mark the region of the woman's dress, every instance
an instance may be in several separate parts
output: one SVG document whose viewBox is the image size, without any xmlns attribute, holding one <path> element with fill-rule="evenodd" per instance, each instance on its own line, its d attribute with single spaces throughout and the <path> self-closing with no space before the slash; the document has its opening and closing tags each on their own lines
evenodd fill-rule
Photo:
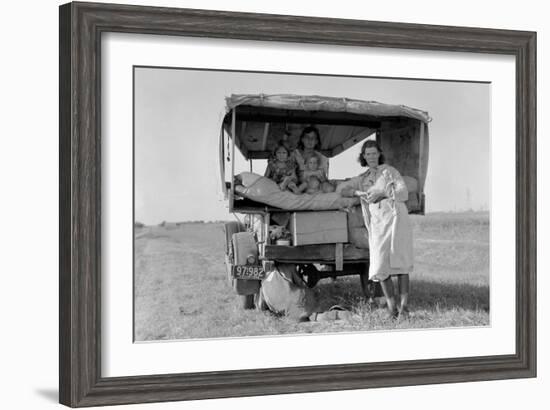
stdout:
<svg viewBox="0 0 550 410">
<path fill-rule="evenodd" d="M 346 182 L 346 187 L 352 187 L 356 190 L 368 192 L 370 190 L 383 190 L 387 196 L 376 203 L 369 204 L 364 197 L 361 197 L 361 204 L 364 220 L 368 233 L 370 256 L 369 278 L 376 281 L 383 281 L 391 275 L 410 273 L 413 269 L 413 252 L 412 229 L 408 211 L 404 203 L 408 198 L 408 192 L 402 177 L 396 169 L 388 165 L 383 164 L 375 168 L 371 167 L 364 173 Z"/>
</svg>

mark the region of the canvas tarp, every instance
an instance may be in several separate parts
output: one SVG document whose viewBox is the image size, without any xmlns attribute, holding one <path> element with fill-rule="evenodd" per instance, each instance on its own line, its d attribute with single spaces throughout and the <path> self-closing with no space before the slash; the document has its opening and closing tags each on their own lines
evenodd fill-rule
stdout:
<svg viewBox="0 0 550 410">
<path fill-rule="evenodd" d="M 320 137 L 318 150 L 324 155 L 331 158 L 358 144 L 382 128 L 394 127 L 398 129 L 413 128 L 419 123 L 426 123 L 431 120 L 426 112 L 402 105 L 385 104 L 373 101 L 366 101 L 344 98 L 313 96 L 302 96 L 286 94 L 275 95 L 251 94 L 233 95 L 226 97 L 226 116 L 223 123 L 223 128 L 231 138 L 234 138 L 237 148 L 246 159 L 264 159 L 269 158 L 273 150 L 280 141 L 284 141 L 291 150 L 298 146 L 302 130 L 309 125 L 313 125 L 318 129 Z M 236 123 L 233 130 L 231 110 L 236 111 Z"/>
<path fill-rule="evenodd" d="M 262 94 L 233 94 L 226 98 L 226 105 L 227 111 L 231 111 L 235 106 L 245 105 L 257 107 L 266 107 L 293 110 L 337 112 L 343 112 L 380 117 L 405 117 L 417 119 L 425 123 L 432 121 L 427 112 L 403 105 L 386 104 L 374 101 L 367 101 L 345 98 L 317 96 L 305 96 L 289 94 L 276 94 L 272 95 Z"/>
</svg>

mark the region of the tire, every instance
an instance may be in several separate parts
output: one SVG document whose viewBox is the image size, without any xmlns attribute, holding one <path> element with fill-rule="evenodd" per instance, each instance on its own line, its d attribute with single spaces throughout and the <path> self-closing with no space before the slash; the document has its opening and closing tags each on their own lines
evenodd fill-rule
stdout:
<svg viewBox="0 0 550 410">
<path fill-rule="evenodd" d="M 228 282 L 231 285 L 233 281 L 231 274 L 231 269 L 234 264 L 233 245 L 232 240 L 233 234 L 240 232 L 244 230 L 244 226 L 238 222 L 234 221 L 224 223 L 225 245 L 225 256 L 226 274 Z"/>
<path fill-rule="evenodd" d="M 232 275 L 232 271 L 233 261 L 231 260 L 229 255 L 225 255 L 225 259 L 226 275 L 227 280 L 230 286 L 232 285 L 232 279 L 233 281 Z"/>
<path fill-rule="evenodd" d="M 232 238 L 233 254 L 233 260 L 236 265 L 246 265 L 248 256 L 251 255 L 255 257 L 258 261 L 258 247 L 253 234 L 249 232 L 240 232 L 233 234 Z"/>
<path fill-rule="evenodd" d="M 225 243 L 225 251 L 226 255 L 232 254 L 232 240 L 233 234 L 244 231 L 244 226 L 238 222 L 234 221 L 224 223 Z"/>
<path fill-rule="evenodd" d="M 248 256 L 253 255 L 258 261 L 258 247 L 253 233 L 249 232 L 239 232 L 234 234 L 232 238 L 233 250 L 233 263 L 236 265 L 246 265 Z M 233 279 L 232 284 L 236 293 L 242 296 L 250 296 L 252 297 L 251 301 L 243 302 L 243 307 L 247 309 L 251 308 L 246 306 L 254 306 L 253 297 L 260 290 L 260 280 L 253 280 Z"/>
<path fill-rule="evenodd" d="M 249 295 L 241 295 L 242 308 L 246 310 L 254 309 L 255 305 L 254 301 L 255 297 L 254 293 Z"/>
</svg>

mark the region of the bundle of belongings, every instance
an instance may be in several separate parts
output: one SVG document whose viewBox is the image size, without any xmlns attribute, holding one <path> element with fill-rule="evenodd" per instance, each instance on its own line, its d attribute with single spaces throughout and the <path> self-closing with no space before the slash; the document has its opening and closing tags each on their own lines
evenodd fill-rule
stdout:
<svg viewBox="0 0 550 410">
<path fill-rule="evenodd" d="M 296 273 L 295 265 L 291 264 L 280 264 L 275 268 L 270 270 L 264 280 L 260 289 L 258 306 L 268 309 L 274 313 L 284 315 L 299 322 L 352 321 L 352 316 L 351 312 L 338 305 L 333 306 L 326 311 L 319 311 L 319 305 L 318 294 L 313 290 L 307 287 L 300 277 Z"/>
<path fill-rule="evenodd" d="M 267 205 L 291 211 L 308 210 L 337 210 L 354 206 L 359 204 L 358 198 L 351 198 L 343 197 L 337 192 L 308 194 L 295 194 L 289 191 L 282 191 L 275 182 L 267 178 L 251 172 L 242 172 L 236 177 L 237 183 L 235 187 L 235 192 L 245 197 Z"/>
</svg>

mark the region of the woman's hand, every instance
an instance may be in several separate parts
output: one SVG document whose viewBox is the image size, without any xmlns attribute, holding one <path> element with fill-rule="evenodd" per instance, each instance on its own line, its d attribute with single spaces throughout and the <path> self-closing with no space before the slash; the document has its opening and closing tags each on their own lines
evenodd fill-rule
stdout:
<svg viewBox="0 0 550 410">
<path fill-rule="evenodd" d="M 345 187 L 340 190 L 340 195 L 343 197 L 352 197 L 356 196 L 355 193 L 356 192 L 354 188 L 352 187 Z"/>
<path fill-rule="evenodd" d="M 366 199 L 368 203 L 374 203 L 378 202 L 384 198 L 386 197 L 386 195 L 385 191 L 376 189 L 372 189 L 374 190 L 369 190 L 366 194 Z"/>
</svg>

